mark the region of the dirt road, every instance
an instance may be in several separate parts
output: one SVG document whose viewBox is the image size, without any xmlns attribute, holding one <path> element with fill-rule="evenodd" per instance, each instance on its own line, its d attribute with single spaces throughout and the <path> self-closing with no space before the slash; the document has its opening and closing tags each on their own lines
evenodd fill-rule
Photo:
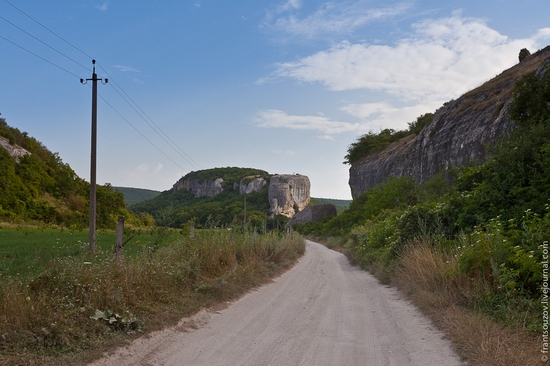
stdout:
<svg viewBox="0 0 550 366">
<path fill-rule="evenodd" d="M 440 332 L 394 289 L 383 286 L 371 275 L 349 265 L 345 256 L 312 242 L 308 242 L 306 253 L 296 266 L 270 284 L 248 294 L 222 311 L 212 312 L 203 311 L 192 318 L 183 320 L 177 327 L 159 332 L 140 340 L 93 364 L 93 366 L 158 365 L 170 366 L 193 365 L 285 365 L 395 365 L 448 366 L 461 364 Z"/>
</svg>

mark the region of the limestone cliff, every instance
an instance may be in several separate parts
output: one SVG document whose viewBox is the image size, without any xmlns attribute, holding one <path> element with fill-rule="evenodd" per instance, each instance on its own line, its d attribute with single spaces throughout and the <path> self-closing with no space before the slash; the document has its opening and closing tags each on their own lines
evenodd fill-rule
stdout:
<svg viewBox="0 0 550 366">
<path fill-rule="evenodd" d="M 271 177 L 268 193 L 268 197 L 270 204 L 272 214 L 277 215 L 281 214 L 291 218 L 295 213 L 295 206 L 300 211 L 304 209 L 310 202 L 310 182 L 307 176 L 297 174 L 295 175 L 275 175 Z"/>
<path fill-rule="evenodd" d="M 222 185 L 223 179 L 219 178 L 214 180 L 208 180 L 203 182 L 199 182 L 194 179 L 182 179 L 177 182 L 173 185 L 173 190 L 185 189 L 196 197 L 213 197 L 223 191 Z"/>
<path fill-rule="evenodd" d="M 276 175 L 270 176 L 266 171 L 261 174 L 249 173 L 245 176 L 238 174 L 248 170 L 244 168 L 240 170 L 236 168 L 215 168 L 209 170 L 194 172 L 190 173 L 176 182 L 173 186 L 174 191 L 182 189 L 186 190 L 196 197 L 214 197 L 226 189 L 242 195 L 263 191 L 268 183 L 268 202 L 270 206 L 270 212 L 275 215 L 284 215 L 291 218 L 297 211 L 301 211 L 310 203 L 310 182 L 308 177 L 299 174 L 289 175 Z"/>
<path fill-rule="evenodd" d="M 502 134 L 514 128 L 514 124 L 509 115 L 509 109 L 516 83 L 523 76 L 536 70 L 539 74 L 546 71 L 545 67 L 550 67 L 550 47 L 543 49 L 479 87 L 465 94 L 458 99 L 447 103 L 435 112 L 432 122 L 422 129 L 418 135 L 410 135 L 394 143 L 381 152 L 367 156 L 350 166 L 349 184 L 354 199 L 366 190 L 386 181 L 390 175 L 398 177 L 405 175 L 411 176 L 418 182 L 422 182 L 441 171 L 456 166 L 482 161 L 488 154 L 487 145 L 494 144 Z"/>
<path fill-rule="evenodd" d="M 235 182 L 234 185 L 234 189 L 238 189 L 240 195 L 249 194 L 255 192 L 260 192 L 264 188 L 267 183 L 266 180 L 258 175 L 252 176 L 246 177 L 241 179 L 239 183 Z"/>
</svg>

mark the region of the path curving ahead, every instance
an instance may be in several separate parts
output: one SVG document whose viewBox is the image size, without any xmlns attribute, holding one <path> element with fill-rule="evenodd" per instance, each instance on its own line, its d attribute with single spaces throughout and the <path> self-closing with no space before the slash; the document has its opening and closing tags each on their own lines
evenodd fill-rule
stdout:
<svg viewBox="0 0 550 366">
<path fill-rule="evenodd" d="M 183 320 L 176 327 L 155 333 L 150 337 L 141 339 L 92 364 L 93 366 L 160 365 L 166 366 L 199 365 L 211 366 L 222 365 L 234 366 L 239 365 L 346 365 L 391 365 L 452 366 L 461 364 L 459 358 L 452 352 L 450 344 L 437 329 L 396 290 L 382 285 L 370 274 L 350 265 L 346 257 L 319 244 L 308 241 L 305 254 L 294 267 L 270 283 L 242 297 L 224 310 L 216 312 L 203 311 L 192 318 Z"/>
</svg>

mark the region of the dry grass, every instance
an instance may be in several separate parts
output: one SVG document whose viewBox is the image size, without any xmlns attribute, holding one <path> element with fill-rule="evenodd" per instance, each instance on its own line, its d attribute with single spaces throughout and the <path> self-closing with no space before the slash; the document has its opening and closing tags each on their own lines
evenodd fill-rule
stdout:
<svg viewBox="0 0 550 366">
<path fill-rule="evenodd" d="M 489 290 L 490 285 L 481 278 L 468 278 L 460 272 L 459 265 L 451 250 L 445 251 L 438 249 L 427 239 L 421 239 L 402 253 L 393 275 L 393 283 L 408 295 L 417 306 L 431 317 L 438 326 L 451 338 L 459 355 L 471 365 L 490 366 L 520 366 L 541 364 L 540 341 L 525 329 L 503 326 L 485 315 L 479 314 L 467 307 L 469 300 L 477 294 L 482 294 Z"/>
<path fill-rule="evenodd" d="M 164 247 L 151 247 L 136 258 L 130 258 L 123 262 L 113 259 L 110 252 L 55 260 L 50 269 L 27 281 L 21 281 L 17 278 L 6 279 L 0 283 L 0 365 L 39 365 L 78 364 L 97 356 L 105 347 L 125 341 L 142 333 L 160 329 L 205 307 L 233 299 L 253 287 L 261 284 L 293 263 L 305 250 L 304 241 L 298 236 L 284 239 L 246 235 L 232 235 L 224 229 L 198 232 L 194 241 L 184 238 Z M 111 325 L 104 319 L 92 320 L 97 310 L 108 311 L 119 315 Z"/>
<path fill-rule="evenodd" d="M 503 100 L 510 100 L 515 89 L 516 82 L 526 75 L 535 71 L 550 55 L 550 47 L 548 47 L 532 55 L 520 63 L 504 71 L 500 74 L 476 88 L 466 93 L 458 99 L 459 104 L 455 112 L 455 116 L 460 116 L 464 111 L 473 106 L 476 111 L 483 110 L 492 105 L 502 108 L 499 104 Z"/>
</svg>

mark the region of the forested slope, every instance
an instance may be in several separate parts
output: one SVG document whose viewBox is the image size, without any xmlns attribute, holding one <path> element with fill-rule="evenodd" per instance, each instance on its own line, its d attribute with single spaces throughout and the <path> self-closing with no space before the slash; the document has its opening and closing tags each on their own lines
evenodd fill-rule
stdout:
<svg viewBox="0 0 550 366">
<path fill-rule="evenodd" d="M 30 153 L 16 158 L 12 157 L 6 148 L 0 146 L 0 220 L 14 222 L 27 222 L 32 221 L 79 227 L 84 227 L 88 226 L 89 210 L 89 183 L 80 178 L 69 165 L 64 163 L 59 155 L 50 151 L 39 141 L 26 132 L 22 132 L 17 128 L 9 126 L 5 118 L 0 118 L 0 136 L 5 138 L 12 147 L 24 149 Z M 114 227 L 115 218 L 121 213 L 132 221 L 133 217 L 126 208 L 123 195 L 113 190 L 111 185 L 97 186 L 98 227 Z"/>
</svg>

